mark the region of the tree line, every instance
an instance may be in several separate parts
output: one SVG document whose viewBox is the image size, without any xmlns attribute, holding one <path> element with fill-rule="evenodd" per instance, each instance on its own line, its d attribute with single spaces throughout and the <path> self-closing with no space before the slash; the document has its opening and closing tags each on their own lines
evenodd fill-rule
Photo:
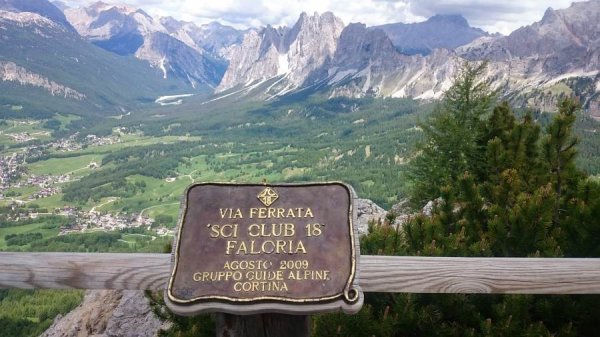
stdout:
<svg viewBox="0 0 600 337">
<path fill-rule="evenodd" d="M 442 256 L 535 257 L 600 257 L 600 182 L 585 175 L 575 164 L 579 140 L 574 133 L 574 124 L 580 110 L 576 98 L 563 98 L 551 121 L 543 128 L 528 114 L 518 118 L 506 102 L 497 103 L 495 95 L 483 78 L 486 64 L 466 64 L 442 102 L 428 121 L 422 124 L 425 137 L 411 166 L 412 200 L 415 205 L 433 204 L 431 214 L 417 214 L 400 228 L 393 228 L 395 214 L 390 214 L 385 224 L 371 227 L 371 233 L 360 241 L 362 254 Z M 468 295 L 395 294 L 366 294 L 366 306 L 358 316 L 330 315 L 319 317 L 315 336 L 592 336 L 597 334 L 597 319 L 600 315 L 599 296 Z"/>
</svg>

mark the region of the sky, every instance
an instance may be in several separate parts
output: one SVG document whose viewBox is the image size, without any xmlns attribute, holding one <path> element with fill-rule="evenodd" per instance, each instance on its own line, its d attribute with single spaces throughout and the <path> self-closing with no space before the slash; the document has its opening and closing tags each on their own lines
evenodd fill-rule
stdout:
<svg viewBox="0 0 600 337">
<path fill-rule="evenodd" d="M 126 4 L 140 8 L 154 16 L 171 16 L 180 20 L 190 21 L 200 24 L 216 21 L 239 28 L 259 27 L 269 24 L 273 26 L 293 25 L 302 12 L 313 13 L 331 11 L 343 20 L 345 24 L 353 22 L 362 22 L 369 26 L 399 22 L 409 23 L 423 21 L 436 14 L 462 14 L 472 26 L 481 28 L 491 33 L 507 34 L 520 27 L 540 20 L 548 7 L 555 9 L 567 8 L 573 0 L 395 0 L 244 0 L 168 0 L 103 0 L 112 4 Z M 62 0 L 72 7 L 77 7 L 94 2 L 89 0 Z"/>
</svg>

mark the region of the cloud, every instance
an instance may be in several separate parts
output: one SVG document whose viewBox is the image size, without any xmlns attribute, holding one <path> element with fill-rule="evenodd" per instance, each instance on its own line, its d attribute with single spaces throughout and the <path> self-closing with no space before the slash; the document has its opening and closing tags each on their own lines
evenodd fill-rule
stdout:
<svg viewBox="0 0 600 337">
<path fill-rule="evenodd" d="M 363 22 L 370 26 L 387 23 L 402 22 L 408 23 L 422 21 L 435 14 L 462 14 L 472 25 L 491 32 L 499 32 L 506 34 L 519 27 L 541 19 L 546 8 L 551 7 L 556 9 L 569 7 L 571 0 L 521 0 L 517 1 L 501 0 L 363 0 L 359 1 L 313 0 L 256 0 L 252 1 L 232 0 L 205 1 L 189 0 L 172 0 L 168 1 L 156 0 L 103 0 L 109 3 L 126 3 L 143 9 L 152 15 L 161 16 L 172 16 L 178 19 L 202 23 L 217 21 L 240 28 L 263 26 L 269 24 L 274 26 L 293 25 L 302 11 L 308 13 L 332 11 L 347 24 L 353 22 Z M 66 2 L 75 7 L 91 3 L 89 0 L 70 0 Z"/>
<path fill-rule="evenodd" d="M 498 32 L 507 34 L 521 26 L 530 24 L 541 19 L 545 11 L 548 7 L 559 8 L 567 8 L 570 4 L 572 0 L 521 0 L 517 1 L 497 0 L 446 0 L 442 1 L 428 0 L 412 0 L 410 6 L 410 10 L 416 15 L 425 17 L 429 17 L 436 14 L 461 14 L 468 20 L 470 24 L 491 32 Z"/>
</svg>

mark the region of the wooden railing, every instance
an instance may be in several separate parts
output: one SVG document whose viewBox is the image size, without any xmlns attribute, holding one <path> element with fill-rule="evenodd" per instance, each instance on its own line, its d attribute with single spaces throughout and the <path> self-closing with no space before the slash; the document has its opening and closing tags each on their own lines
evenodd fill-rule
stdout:
<svg viewBox="0 0 600 337">
<path fill-rule="evenodd" d="M 443 293 L 547 294 L 600 294 L 600 259 L 548 258 L 466 258 L 432 257 L 368 256 L 362 256 L 359 263 L 361 288 L 366 292 Z M 59 253 L 0 253 L 0 288 L 95 289 L 144 289 L 157 290 L 165 288 L 170 271 L 170 254 Z"/>
</svg>

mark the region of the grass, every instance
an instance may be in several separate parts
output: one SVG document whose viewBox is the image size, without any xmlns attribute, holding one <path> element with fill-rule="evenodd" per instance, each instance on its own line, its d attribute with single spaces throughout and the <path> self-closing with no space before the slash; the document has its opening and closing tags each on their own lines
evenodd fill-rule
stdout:
<svg viewBox="0 0 600 337">
<path fill-rule="evenodd" d="M 84 290 L 31 290 L 12 289 L 8 290 L 0 290 L 0 319 L 6 326 L 2 326 L 2 336 L 38 336 L 51 325 L 54 318 L 57 314 L 66 314 L 78 305 L 82 301 L 84 294 Z"/>
<path fill-rule="evenodd" d="M 41 228 L 47 223 L 43 222 L 39 222 L 41 223 L 36 223 L 20 226 L 4 228 L 0 228 L 0 249 L 6 249 L 7 247 L 5 237 L 7 235 L 14 234 L 41 233 L 45 239 L 46 238 L 58 235 L 59 231 L 58 227 L 50 229 Z M 21 247 L 25 247 L 29 245 L 24 246 L 18 246 Z"/>
<path fill-rule="evenodd" d="M 66 203 L 65 202 L 61 200 L 62 196 L 62 194 L 57 194 L 50 197 L 38 199 L 33 202 L 38 205 L 42 208 L 46 208 L 50 210 L 63 207 Z"/>
<path fill-rule="evenodd" d="M 180 209 L 180 202 L 176 202 L 178 203 L 173 203 L 161 205 L 151 208 L 144 212 L 144 215 L 149 216 L 154 218 L 158 215 L 162 214 L 172 216 L 173 222 L 170 227 L 174 227 L 178 218 Z"/>
<path fill-rule="evenodd" d="M 240 162 L 245 160 L 251 155 L 256 153 L 232 152 L 215 156 L 215 163 L 223 165 L 223 169 L 217 169 L 209 165 L 206 156 L 202 156 L 191 158 L 188 165 L 181 165 L 177 170 L 183 176 L 193 173 L 191 175 L 195 182 L 206 182 L 210 181 L 231 182 L 261 182 L 264 178 L 268 181 L 277 181 L 286 177 L 301 174 L 305 169 L 295 169 L 289 168 L 280 172 L 269 169 L 272 165 L 271 160 L 266 160 L 258 159 L 254 162 Z M 284 148 L 274 151 L 269 151 L 265 154 L 275 156 L 283 153 Z"/>
<path fill-rule="evenodd" d="M 127 148 L 128 147 L 143 146 L 168 143 L 176 143 L 182 141 L 199 141 L 202 137 L 169 136 L 153 137 L 136 134 L 126 134 L 120 136 L 120 142 L 115 144 L 95 146 L 91 146 L 85 149 L 79 150 L 73 153 L 82 154 L 105 154 Z"/>
<path fill-rule="evenodd" d="M 143 212 L 145 216 L 155 217 L 160 214 L 171 216 L 174 220 L 178 218 L 181 198 L 186 188 L 193 183 L 213 181 L 232 182 L 262 182 L 264 178 L 268 181 L 278 181 L 286 177 L 298 175 L 307 170 L 302 168 L 287 168 L 279 172 L 270 169 L 270 162 L 260 159 L 256 162 L 240 163 L 239 161 L 246 158 L 248 154 L 231 152 L 213 157 L 213 166 L 209 165 L 206 155 L 190 158 L 176 169 L 177 175 L 168 179 L 160 179 L 138 175 L 127 176 L 128 183 L 144 183 L 145 187 L 139 190 L 135 195 L 104 204 L 107 198 L 100 202 L 89 202 L 84 205 L 85 210 L 103 204 L 101 208 L 95 209 L 110 212 Z M 274 155 L 281 153 L 284 150 L 278 150 Z M 219 168 L 214 165 L 223 165 L 223 168 Z M 40 203 L 41 206 L 47 203 Z"/>
<path fill-rule="evenodd" d="M 75 157 L 63 158 L 53 158 L 46 160 L 33 163 L 29 165 L 30 174 L 41 175 L 62 175 L 70 173 L 76 176 L 82 176 L 92 171 L 88 167 L 91 162 L 101 163 L 103 155 L 90 154 L 88 155 L 83 155 Z"/>
<path fill-rule="evenodd" d="M 563 94 L 568 95 L 566 96 L 572 95 L 573 91 L 566 83 L 562 82 L 559 82 L 549 87 L 544 90 L 545 91 L 549 94 L 556 96 Z"/>
<path fill-rule="evenodd" d="M 15 192 L 16 194 L 15 198 L 19 199 L 23 199 L 34 193 L 40 189 L 36 186 L 25 186 L 27 187 L 15 188 L 9 189 L 8 192 Z"/>
<path fill-rule="evenodd" d="M 129 246 L 133 248 L 134 247 L 139 243 L 145 242 L 154 241 L 153 236 L 145 234 L 125 234 L 124 236 L 123 234 L 121 241 L 123 241 L 129 244 Z M 155 235 L 154 239 L 156 239 Z"/>
<path fill-rule="evenodd" d="M 19 144 L 11 137 L 7 135 L 10 134 L 27 133 L 32 137 L 43 141 L 51 139 L 51 130 L 46 128 L 42 127 L 42 121 L 24 120 L 17 121 L 13 120 L 6 120 L 7 125 L 0 125 L 0 145 L 7 145 Z M 6 154 L 6 150 L 2 153 Z"/>
<path fill-rule="evenodd" d="M 176 218 L 178 213 L 180 199 L 185 189 L 190 183 L 189 179 L 177 179 L 171 183 L 164 180 L 138 175 L 132 175 L 126 179 L 131 182 L 143 182 L 147 185 L 143 190 L 131 197 L 127 198 L 123 198 L 111 203 L 105 205 L 101 210 L 111 212 L 139 212 L 152 207 L 152 209 L 157 208 L 161 209 L 160 213 L 172 215 Z M 144 211 L 144 215 L 150 215 L 158 213 L 147 213 Z"/>
<path fill-rule="evenodd" d="M 71 123 L 73 121 L 79 120 L 82 118 L 81 117 L 76 115 L 70 114 L 56 114 L 54 118 L 60 122 L 61 124 L 60 130 L 65 130 L 67 125 Z"/>
</svg>

